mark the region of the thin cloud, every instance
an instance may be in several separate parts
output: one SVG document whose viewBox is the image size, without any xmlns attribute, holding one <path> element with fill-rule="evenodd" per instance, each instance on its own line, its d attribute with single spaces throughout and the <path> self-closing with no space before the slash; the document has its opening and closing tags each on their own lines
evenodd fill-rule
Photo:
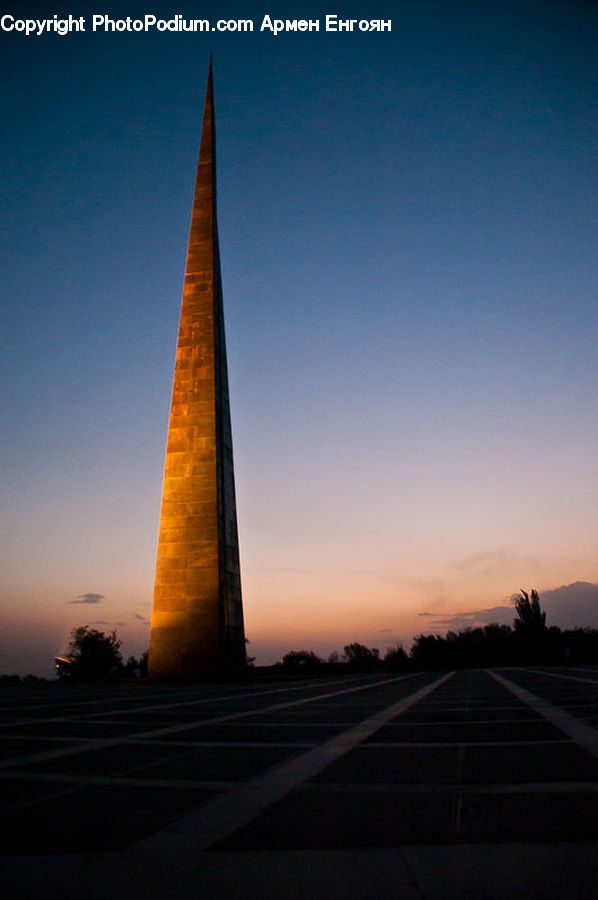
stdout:
<svg viewBox="0 0 598 900">
<path fill-rule="evenodd" d="M 100 602 L 104 599 L 104 595 L 98 593 L 88 592 L 78 596 L 75 600 L 69 601 L 72 604 L 95 604 Z"/>
<path fill-rule="evenodd" d="M 583 582 L 577 582 L 551 590 L 540 591 L 540 597 L 542 605 L 547 612 L 547 623 L 569 628 L 582 626 L 593 627 L 598 627 L 598 584 Z"/>
<path fill-rule="evenodd" d="M 479 553 L 458 561 L 454 564 L 454 568 L 459 571 L 477 570 L 481 570 L 481 574 L 488 573 L 497 569 L 502 570 L 508 564 L 513 561 L 505 551 L 488 551 Z"/>
<path fill-rule="evenodd" d="M 598 627 L 598 585 L 585 582 L 577 582 L 569 585 L 550 590 L 540 591 L 541 604 L 547 615 L 547 624 L 564 628 L 587 627 Z M 504 624 L 512 624 L 515 616 L 514 604 L 507 606 L 498 606 L 455 614 L 451 616 L 427 613 L 418 614 L 431 617 L 430 627 L 436 629 L 447 629 L 458 630 L 470 627 L 478 627 L 493 623 Z"/>
<path fill-rule="evenodd" d="M 448 617 L 431 614 L 434 620 L 433 625 L 436 628 L 462 629 L 470 627 L 477 627 L 492 623 L 505 624 L 512 624 L 514 617 L 514 610 L 512 606 L 497 606 L 490 608 L 468 612 L 458 613 Z"/>
</svg>

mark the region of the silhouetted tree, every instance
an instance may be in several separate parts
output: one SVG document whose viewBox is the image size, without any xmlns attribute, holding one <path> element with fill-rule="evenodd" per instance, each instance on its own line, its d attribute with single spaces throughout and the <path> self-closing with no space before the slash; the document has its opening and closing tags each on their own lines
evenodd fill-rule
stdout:
<svg viewBox="0 0 598 900">
<path fill-rule="evenodd" d="M 481 629 L 483 637 L 483 655 L 477 665 L 486 666 L 506 665 L 514 663 L 513 638 L 513 633 L 512 629 L 509 625 L 494 623 L 490 623 Z"/>
<path fill-rule="evenodd" d="M 124 676 L 142 678 L 146 677 L 147 671 L 148 651 L 146 651 L 137 658 L 131 655 L 121 669 Z"/>
<path fill-rule="evenodd" d="M 561 645 L 562 651 L 561 655 L 565 662 L 574 663 L 598 663 L 598 629 L 586 627 L 578 628 L 566 630 L 561 633 Z"/>
<path fill-rule="evenodd" d="M 288 668 L 294 668 L 309 669 L 317 667 L 321 665 L 322 661 L 316 654 L 311 651 L 299 650 L 301 651 L 291 651 L 282 657 L 282 665 Z"/>
<path fill-rule="evenodd" d="M 541 608 L 539 594 L 535 589 L 531 589 L 531 595 L 522 589 L 519 594 L 513 597 L 513 601 L 515 605 L 516 615 L 514 622 L 514 627 L 517 632 L 536 635 L 542 633 L 546 627 L 546 614 Z"/>
<path fill-rule="evenodd" d="M 344 647 L 344 658 L 349 667 L 354 671 L 364 672 L 368 672 L 378 668 L 380 664 L 379 654 L 379 650 L 375 648 L 369 648 L 359 643 L 352 643 Z"/>
<path fill-rule="evenodd" d="M 449 647 L 448 635 L 444 638 L 438 635 L 427 635 L 421 634 L 415 637 L 410 653 L 410 658 L 415 668 L 420 669 L 443 669 L 452 668 Z"/>
<path fill-rule="evenodd" d="M 413 667 L 421 669 L 448 669 L 482 667 L 501 665 L 557 664 L 565 660 L 563 635 L 559 628 L 546 626 L 546 613 L 542 611 L 538 591 L 532 590 L 529 594 L 523 590 L 513 598 L 516 614 L 514 627 L 492 623 L 483 627 L 467 628 L 459 632 L 449 631 L 443 636 L 421 634 L 415 638 L 410 653 L 410 661 Z"/>
<path fill-rule="evenodd" d="M 384 657 L 384 667 L 391 672 L 398 672 L 405 671 L 409 664 L 409 659 L 407 654 L 400 644 L 395 647 L 388 649 Z"/>
<path fill-rule="evenodd" d="M 546 613 L 541 609 L 539 593 L 533 588 L 529 594 L 524 590 L 513 597 L 515 608 L 514 631 L 515 629 L 514 642 L 519 662 L 525 664 L 536 664 L 550 661 L 551 654 L 549 646 L 551 642 L 546 625 Z"/>
<path fill-rule="evenodd" d="M 116 636 L 116 632 L 112 631 L 109 635 L 87 626 L 82 626 L 72 630 L 68 653 L 71 664 L 71 678 L 80 680 L 102 678 L 107 678 L 119 674 L 122 668 L 122 658 L 120 652 L 121 642 Z"/>
</svg>

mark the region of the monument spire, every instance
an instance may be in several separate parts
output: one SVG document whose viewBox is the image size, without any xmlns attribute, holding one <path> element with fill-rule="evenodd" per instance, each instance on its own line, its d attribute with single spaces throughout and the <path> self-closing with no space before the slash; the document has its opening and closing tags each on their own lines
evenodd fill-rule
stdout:
<svg viewBox="0 0 598 900">
<path fill-rule="evenodd" d="M 148 666 L 150 679 L 190 680 L 226 675 L 242 668 L 246 659 L 241 592 L 231 429 L 216 204 L 215 129 L 212 66 L 210 60 L 185 273 L 166 452 Z"/>
</svg>

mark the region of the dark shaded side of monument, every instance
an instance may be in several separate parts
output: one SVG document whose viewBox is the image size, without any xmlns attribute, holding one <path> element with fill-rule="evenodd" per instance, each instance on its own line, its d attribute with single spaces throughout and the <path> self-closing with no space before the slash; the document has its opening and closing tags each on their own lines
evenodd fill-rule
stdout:
<svg viewBox="0 0 598 900">
<path fill-rule="evenodd" d="M 231 676 L 243 669 L 246 659 L 241 589 L 231 427 L 216 205 L 215 127 L 212 70 L 210 62 L 186 264 L 166 451 L 147 677 L 156 680 L 188 681 Z"/>
</svg>

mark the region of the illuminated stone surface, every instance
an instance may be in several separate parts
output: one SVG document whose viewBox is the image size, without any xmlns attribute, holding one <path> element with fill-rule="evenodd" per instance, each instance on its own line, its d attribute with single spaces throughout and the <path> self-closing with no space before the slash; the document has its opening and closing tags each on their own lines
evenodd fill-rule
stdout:
<svg viewBox="0 0 598 900">
<path fill-rule="evenodd" d="M 208 81 L 186 265 L 167 442 L 150 641 L 148 675 L 155 679 L 188 680 L 223 675 L 239 669 L 246 662 L 241 592 L 230 414 L 216 208 L 215 135 L 211 66 Z"/>
</svg>

